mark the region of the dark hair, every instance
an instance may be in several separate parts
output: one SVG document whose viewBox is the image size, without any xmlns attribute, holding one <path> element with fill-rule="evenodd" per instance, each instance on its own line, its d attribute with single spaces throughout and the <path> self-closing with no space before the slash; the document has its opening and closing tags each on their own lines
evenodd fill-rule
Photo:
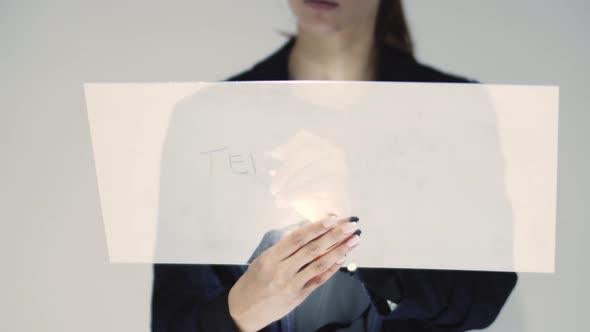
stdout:
<svg viewBox="0 0 590 332">
<path fill-rule="evenodd" d="M 377 17 L 375 34 L 376 40 L 379 44 L 383 44 L 397 49 L 413 57 L 413 44 L 402 4 L 402 0 L 381 0 L 379 6 Z"/>
</svg>

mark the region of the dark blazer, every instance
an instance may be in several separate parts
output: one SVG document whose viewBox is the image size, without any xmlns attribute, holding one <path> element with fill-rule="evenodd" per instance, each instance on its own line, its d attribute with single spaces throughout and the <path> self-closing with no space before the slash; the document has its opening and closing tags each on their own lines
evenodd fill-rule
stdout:
<svg viewBox="0 0 590 332">
<path fill-rule="evenodd" d="M 368 331 L 462 331 L 487 327 L 493 322 L 516 284 L 517 278 L 516 273 L 402 269 L 359 269 L 358 276 L 367 289 L 372 301 L 371 307 L 367 314 Z M 152 303 L 152 331 L 237 331 L 230 316 L 227 303 L 229 290 L 245 271 L 247 266 L 155 264 Z M 383 46 L 379 51 L 379 62 L 378 81 L 434 82 L 463 83 L 471 81 L 444 73 L 419 63 L 411 57 L 392 48 Z M 294 44 L 293 38 L 276 52 L 250 69 L 229 79 L 233 81 L 251 81 L 288 80 L 288 56 Z M 293 331 L 292 319 L 289 315 L 266 327 L 265 331 Z M 386 299 L 398 304 L 392 312 L 389 308 Z"/>
</svg>

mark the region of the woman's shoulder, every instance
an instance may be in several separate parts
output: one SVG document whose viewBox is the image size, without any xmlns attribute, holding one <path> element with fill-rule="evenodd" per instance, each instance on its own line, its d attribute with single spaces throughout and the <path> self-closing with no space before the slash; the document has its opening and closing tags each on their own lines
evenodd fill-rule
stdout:
<svg viewBox="0 0 590 332">
<path fill-rule="evenodd" d="M 415 68 L 414 67 L 416 77 L 421 79 L 422 81 L 429 82 L 455 83 L 476 83 L 475 79 L 472 79 L 444 71 L 438 68 L 433 67 L 419 62 L 417 62 Z"/>
<path fill-rule="evenodd" d="M 291 38 L 271 54 L 259 61 L 250 68 L 232 76 L 226 79 L 226 81 L 266 81 L 287 80 L 289 79 L 288 70 L 288 60 L 289 54 L 294 44 L 294 38 Z"/>
<path fill-rule="evenodd" d="M 224 81 L 250 81 L 257 80 L 254 71 L 254 67 L 253 67 L 233 75 L 225 79 Z"/>
<path fill-rule="evenodd" d="M 434 67 L 416 59 L 415 57 L 392 47 L 383 46 L 381 50 L 381 60 L 379 73 L 381 77 L 381 80 L 388 81 L 428 82 L 453 83 L 476 83 L 475 80 L 459 75 L 450 73 L 437 67 Z"/>
</svg>

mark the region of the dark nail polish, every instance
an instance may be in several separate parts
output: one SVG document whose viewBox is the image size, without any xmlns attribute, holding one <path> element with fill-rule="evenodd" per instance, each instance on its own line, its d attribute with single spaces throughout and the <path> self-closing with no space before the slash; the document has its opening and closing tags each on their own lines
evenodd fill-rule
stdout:
<svg viewBox="0 0 590 332">
<path fill-rule="evenodd" d="M 360 236 L 362 232 L 359 228 L 358 230 L 357 230 L 352 234 L 355 235 Z"/>
<path fill-rule="evenodd" d="M 351 216 L 353 217 L 350 217 L 350 222 L 358 222 L 359 220 L 359 218 L 355 216 Z"/>
</svg>

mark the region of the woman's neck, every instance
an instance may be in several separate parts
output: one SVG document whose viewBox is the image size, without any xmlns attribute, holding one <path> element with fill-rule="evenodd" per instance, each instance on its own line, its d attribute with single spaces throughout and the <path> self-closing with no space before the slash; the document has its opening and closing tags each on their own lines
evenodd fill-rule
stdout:
<svg viewBox="0 0 590 332">
<path fill-rule="evenodd" d="M 321 35 L 299 32 L 289 58 L 289 68 L 290 78 L 296 80 L 356 80 L 361 81 L 372 80 L 376 79 L 376 62 L 377 52 L 372 30 L 370 31 L 358 31 L 346 33 L 337 33 L 330 35 Z"/>
</svg>

